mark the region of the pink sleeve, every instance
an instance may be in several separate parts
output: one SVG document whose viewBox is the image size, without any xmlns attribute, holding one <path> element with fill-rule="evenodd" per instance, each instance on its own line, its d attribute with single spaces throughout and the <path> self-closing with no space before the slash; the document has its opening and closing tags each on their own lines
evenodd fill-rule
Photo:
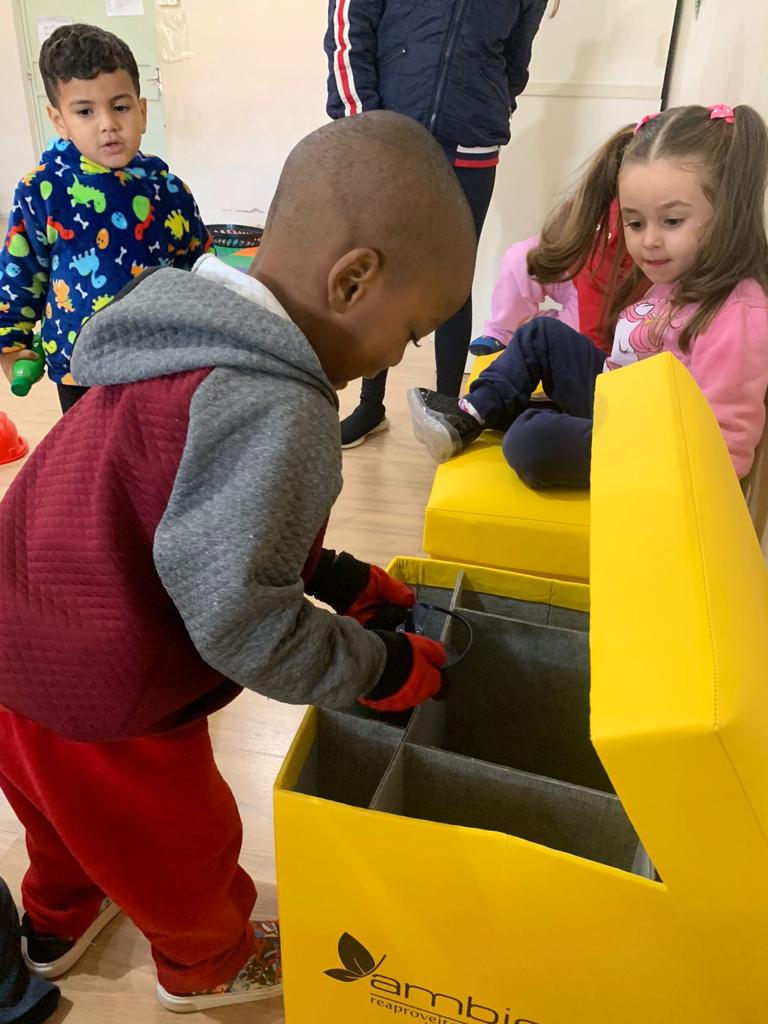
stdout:
<svg viewBox="0 0 768 1024">
<path fill-rule="evenodd" d="M 765 422 L 765 398 L 768 387 L 768 306 L 751 305 L 741 301 L 726 303 L 709 326 L 693 343 L 689 368 L 708 401 L 718 421 L 738 477 L 743 479 L 752 467 L 756 447 L 762 434 Z"/>
<path fill-rule="evenodd" d="M 529 251 L 538 245 L 539 237 L 534 236 L 524 241 L 517 242 L 506 251 L 494 289 L 491 302 L 491 315 L 484 326 L 482 335 L 495 338 L 503 344 L 508 344 L 514 332 L 523 321 L 539 314 L 539 305 L 548 297 L 564 307 L 562 312 L 551 311 L 548 315 L 555 315 L 578 330 L 578 317 L 576 291 L 572 282 L 542 285 L 528 274 L 526 258 Z"/>
</svg>

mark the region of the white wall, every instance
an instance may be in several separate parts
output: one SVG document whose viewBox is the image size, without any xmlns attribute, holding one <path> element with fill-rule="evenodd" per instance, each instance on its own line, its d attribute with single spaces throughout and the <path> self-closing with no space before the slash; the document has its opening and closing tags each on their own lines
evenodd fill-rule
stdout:
<svg viewBox="0 0 768 1024">
<path fill-rule="evenodd" d="M 0 0 L 0 95 L 2 99 L 2 135 L 0 139 L 0 217 L 6 217 L 10 208 L 13 192 L 20 177 L 34 166 L 39 154 L 35 153 L 32 140 L 13 14 L 13 0 Z"/>
<path fill-rule="evenodd" d="M 192 59 L 163 66 L 169 154 L 174 171 L 189 180 L 206 219 L 262 224 L 285 156 L 298 138 L 325 121 L 326 64 L 322 46 L 327 6 L 325 0 L 286 0 L 275 6 L 244 0 L 180 0 L 188 23 Z M 676 0 L 563 0 L 558 18 L 544 22 L 535 47 L 531 84 L 513 121 L 513 141 L 504 153 L 480 251 L 475 291 L 476 331 L 489 307 L 490 293 L 504 249 L 512 242 L 535 231 L 572 173 L 615 127 L 658 107 Z"/>
<path fill-rule="evenodd" d="M 490 307 L 491 292 L 504 250 L 513 242 L 535 233 L 550 209 L 576 177 L 581 166 L 615 129 L 659 108 L 675 9 L 675 0 L 563 0 L 557 18 L 544 21 L 534 44 L 530 81 L 512 121 L 512 142 L 503 152 L 492 203 L 481 240 L 474 291 L 474 335 L 479 334 Z"/>
<path fill-rule="evenodd" d="M 768 119 L 768 2 L 764 0 L 703 0 L 697 20 L 694 0 L 685 0 L 673 68 L 669 100 L 670 105 L 693 103 L 711 104 L 721 102 L 730 104 L 747 103 L 755 107 Z"/>
<path fill-rule="evenodd" d="M 296 142 L 325 121 L 326 67 L 322 44 L 326 13 L 326 0 L 281 0 L 277 5 L 251 0 L 180 0 L 188 22 L 192 59 L 163 66 L 169 156 L 172 169 L 190 183 L 207 221 L 232 221 L 262 225 L 285 157 Z"/>
<path fill-rule="evenodd" d="M 253 0 L 182 0 L 176 12 L 187 18 L 190 59 L 162 64 L 169 161 L 174 171 L 189 181 L 208 223 L 220 220 L 262 224 L 285 156 L 298 139 L 325 121 L 326 65 L 322 46 L 327 6 L 325 0 L 283 0 L 275 5 Z M 476 332 L 489 308 L 490 293 L 505 247 L 536 230 L 575 170 L 615 127 L 658 108 L 675 0 L 563 0 L 557 19 L 544 21 L 535 45 L 531 81 L 513 120 L 513 141 L 504 152 L 479 256 L 475 293 Z M 12 0 L 0 2 L 0 84 L 4 98 L 10 96 L 11 125 L 4 123 L 0 185 L 6 194 L 33 158 L 10 12 Z"/>
</svg>

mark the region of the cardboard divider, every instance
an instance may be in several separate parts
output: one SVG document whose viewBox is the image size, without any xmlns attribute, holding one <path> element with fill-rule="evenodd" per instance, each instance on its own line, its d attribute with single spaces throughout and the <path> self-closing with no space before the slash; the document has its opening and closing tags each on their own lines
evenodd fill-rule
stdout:
<svg viewBox="0 0 768 1024">
<path fill-rule="evenodd" d="M 539 603 L 477 592 L 465 587 L 457 597 L 455 609 L 460 612 L 464 610 L 471 610 L 501 617 L 587 632 L 589 627 L 589 614 L 585 612 Z"/>
<path fill-rule="evenodd" d="M 557 850 L 630 872 L 638 861 L 639 840 L 617 797 L 599 792 L 406 742 L 399 750 L 372 803 L 372 809 L 408 817 L 485 830 L 503 832 Z"/>
<path fill-rule="evenodd" d="M 544 603 L 486 594 L 467 587 L 464 572 L 457 573 L 454 588 L 417 585 L 417 601 L 458 612 L 473 629 L 472 645 L 464 658 L 445 672 L 443 699 L 427 701 L 414 712 L 385 717 L 361 706 L 345 711 L 318 710 L 316 734 L 294 790 L 340 803 L 409 817 L 509 834 L 554 849 L 651 878 L 655 872 L 592 746 L 589 731 L 589 676 L 588 613 Z M 439 611 L 420 609 L 417 620 L 424 633 L 460 651 L 467 644 L 466 626 Z"/>
<path fill-rule="evenodd" d="M 319 711 L 316 735 L 294 787 L 296 792 L 358 807 L 368 807 L 402 740 L 403 731 L 389 725 L 343 712 L 324 709 Z"/>
<path fill-rule="evenodd" d="M 469 656 L 445 673 L 445 701 L 425 705 L 414 714 L 413 725 L 418 735 L 431 734 L 434 745 L 474 758 L 611 793 L 612 785 L 591 743 L 589 719 L 590 682 L 588 636 L 577 631 L 519 621 L 462 609 L 461 614 L 470 622 L 475 636 Z M 423 718 L 434 720 L 428 725 L 417 724 Z"/>
</svg>

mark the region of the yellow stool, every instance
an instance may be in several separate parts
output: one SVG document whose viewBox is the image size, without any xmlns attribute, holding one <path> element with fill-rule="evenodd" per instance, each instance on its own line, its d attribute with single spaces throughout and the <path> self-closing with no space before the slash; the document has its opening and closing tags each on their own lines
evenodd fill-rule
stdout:
<svg viewBox="0 0 768 1024">
<path fill-rule="evenodd" d="M 422 704 L 405 730 L 343 712 L 310 710 L 275 785 L 275 822 L 287 1023 L 383 1024 L 399 1017 L 448 1024 L 761 1024 L 768 1003 L 768 702 L 762 669 L 768 659 L 768 575 L 720 430 L 705 399 L 686 369 L 668 353 L 601 378 L 597 387 L 592 484 L 593 526 L 591 586 L 427 560 L 397 559 L 390 571 L 417 587 L 421 600 L 452 604 L 473 625 L 476 640 L 464 661 L 449 671 L 445 699 Z M 591 634 L 583 632 L 591 590 Z"/>
<path fill-rule="evenodd" d="M 426 509 L 423 542 L 424 549 L 433 558 L 473 563 L 546 576 L 582 580 L 588 580 L 590 512 L 589 493 L 580 490 L 556 489 L 537 491 L 527 487 L 505 461 L 501 447 L 501 433 L 487 431 L 463 453 L 438 468 Z M 469 380 L 470 384 L 499 354 L 476 358 Z"/>
</svg>

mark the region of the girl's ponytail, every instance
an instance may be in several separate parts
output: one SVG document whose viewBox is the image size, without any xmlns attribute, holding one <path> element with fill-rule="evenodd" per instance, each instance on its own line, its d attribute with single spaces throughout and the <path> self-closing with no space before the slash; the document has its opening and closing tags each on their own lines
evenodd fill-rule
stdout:
<svg viewBox="0 0 768 1024">
<path fill-rule="evenodd" d="M 539 245 L 528 253 L 528 273 L 542 284 L 572 279 L 580 272 L 593 254 L 605 250 L 608 239 L 610 206 L 617 194 L 617 180 L 624 153 L 634 134 L 634 125 L 629 125 L 615 133 L 594 156 L 581 181 L 571 196 L 547 218 L 541 232 Z"/>
</svg>

